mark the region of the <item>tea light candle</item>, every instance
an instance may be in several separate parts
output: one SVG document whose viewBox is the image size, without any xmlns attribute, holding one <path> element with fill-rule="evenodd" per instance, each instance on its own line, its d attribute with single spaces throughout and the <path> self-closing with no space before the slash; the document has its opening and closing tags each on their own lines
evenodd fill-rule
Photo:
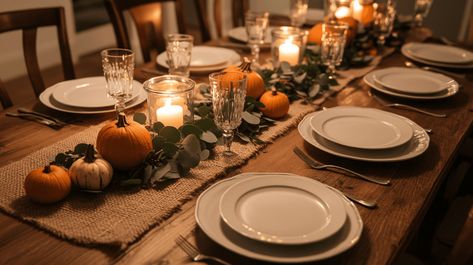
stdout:
<svg viewBox="0 0 473 265">
<path fill-rule="evenodd" d="M 177 105 L 172 105 L 171 103 L 171 99 L 169 98 L 165 100 L 165 106 L 161 107 L 156 110 L 157 121 L 158 121 L 164 124 L 162 125 L 168 126 L 172 126 L 178 128 L 183 125 L 184 121 L 183 120 L 183 109 L 181 106 Z"/>
<path fill-rule="evenodd" d="M 289 39 L 279 46 L 279 62 L 286 61 L 291 65 L 297 65 L 299 60 L 299 58 L 300 48 L 292 42 L 292 39 Z"/>
<path fill-rule="evenodd" d="M 337 18 L 341 18 L 350 16 L 350 12 L 351 14 L 350 8 L 345 6 L 341 6 L 340 8 L 339 6 L 335 12 L 335 17 Z"/>
</svg>

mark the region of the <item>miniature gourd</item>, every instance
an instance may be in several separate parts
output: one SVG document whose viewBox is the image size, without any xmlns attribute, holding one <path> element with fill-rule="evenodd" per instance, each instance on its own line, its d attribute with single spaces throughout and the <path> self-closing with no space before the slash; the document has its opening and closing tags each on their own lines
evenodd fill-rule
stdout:
<svg viewBox="0 0 473 265">
<path fill-rule="evenodd" d="M 290 104 L 288 97 L 284 93 L 277 91 L 273 86 L 271 90 L 272 91 L 268 91 L 263 94 L 260 99 L 260 102 L 266 106 L 263 108 L 261 108 L 262 113 L 268 117 L 276 119 L 284 117 L 288 113 Z"/>
<path fill-rule="evenodd" d="M 95 156 L 95 151 L 93 145 L 89 144 L 86 153 L 84 157 L 80 158 L 73 163 L 69 169 L 69 174 L 71 179 L 73 183 L 79 187 L 84 190 L 100 191 L 109 185 L 112 179 L 113 173 L 113 169 L 111 165 L 105 160 L 101 158 Z"/>
<path fill-rule="evenodd" d="M 121 170 L 130 170 L 141 164 L 152 149 L 152 142 L 151 137 L 147 129 L 142 125 L 133 121 L 127 122 L 125 114 L 119 114 L 117 121 L 111 122 L 105 125 L 99 132 L 97 137 L 96 146 L 99 153 L 102 157 L 112 165 L 114 169 Z"/>
<path fill-rule="evenodd" d="M 232 66 L 228 67 L 225 71 L 229 72 L 234 71 L 239 71 L 245 73 L 247 76 L 247 80 L 246 95 L 249 96 L 253 97 L 257 99 L 266 91 L 264 81 L 260 75 L 256 72 L 251 69 L 251 63 L 248 58 L 244 57 L 244 62 L 239 66 L 237 68 L 236 66 Z"/>
<path fill-rule="evenodd" d="M 52 165 L 47 165 L 44 167 L 38 168 L 30 172 L 27 176 L 24 183 L 25 194 L 32 200 L 39 203 L 52 203 L 57 202 L 65 198 L 70 193 L 71 187 L 71 181 L 68 172 L 60 166 Z"/>
</svg>

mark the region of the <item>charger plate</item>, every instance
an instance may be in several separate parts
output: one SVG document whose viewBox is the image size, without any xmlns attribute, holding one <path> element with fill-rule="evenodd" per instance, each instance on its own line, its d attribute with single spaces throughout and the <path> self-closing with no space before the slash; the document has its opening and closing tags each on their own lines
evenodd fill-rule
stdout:
<svg viewBox="0 0 473 265">
<path fill-rule="evenodd" d="M 288 176 L 295 176 L 291 174 L 279 173 L 244 173 L 231 178 L 225 179 L 211 186 L 200 195 L 197 201 L 195 213 L 195 217 L 198 225 L 204 233 L 217 243 L 231 251 L 243 256 L 259 260 L 276 263 L 295 263 L 315 261 L 326 259 L 337 255 L 351 248 L 359 241 L 363 228 L 363 223 L 358 211 L 354 204 L 352 203 L 338 191 L 334 189 L 332 190 L 342 199 L 347 215 L 346 222 L 338 232 L 328 239 L 313 243 L 293 246 L 287 245 L 270 244 L 245 237 L 229 228 L 219 215 L 219 202 L 220 198 L 227 188 L 241 181 L 252 177 L 281 175 Z"/>
</svg>

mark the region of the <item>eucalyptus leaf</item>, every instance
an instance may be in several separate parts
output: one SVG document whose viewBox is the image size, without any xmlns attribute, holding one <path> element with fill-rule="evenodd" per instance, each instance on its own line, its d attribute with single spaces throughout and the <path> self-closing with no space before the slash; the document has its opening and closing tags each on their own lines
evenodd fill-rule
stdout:
<svg viewBox="0 0 473 265">
<path fill-rule="evenodd" d="M 177 158 L 178 163 L 182 166 L 186 168 L 191 168 L 195 167 L 199 164 L 200 160 L 200 152 L 197 154 L 191 153 L 188 151 L 184 149 L 180 150 L 179 150 Z"/>
<path fill-rule="evenodd" d="M 169 180 L 174 179 L 179 179 L 181 176 L 178 172 L 170 171 L 166 173 L 164 177 L 165 178 Z M 186 175 L 181 175 L 184 176 Z"/>
<path fill-rule="evenodd" d="M 264 103 L 263 103 L 259 101 L 257 101 L 256 103 L 255 101 L 255 106 L 259 108 L 264 108 L 265 107 Z"/>
<path fill-rule="evenodd" d="M 86 152 L 88 147 L 88 144 L 83 143 L 79 143 L 81 144 L 76 145 L 74 149 L 74 153 L 82 155 L 85 155 Z"/>
<path fill-rule="evenodd" d="M 179 128 L 180 131 L 183 137 L 185 137 L 192 134 L 198 137 L 203 133 L 203 130 L 196 126 L 192 124 L 185 124 Z"/>
<path fill-rule="evenodd" d="M 296 94 L 302 97 L 307 97 L 308 96 L 307 93 L 297 90 L 294 92 L 298 93 Z"/>
<path fill-rule="evenodd" d="M 202 117 L 206 117 L 211 112 L 211 108 L 206 105 L 202 105 L 200 106 L 199 106 L 197 110 L 198 114 Z"/>
<path fill-rule="evenodd" d="M 328 84 L 329 84 L 329 78 L 327 74 L 323 73 L 319 75 L 319 84 L 320 86 L 324 86 Z"/>
<path fill-rule="evenodd" d="M 182 145 L 184 149 L 190 153 L 195 154 L 199 154 L 201 151 L 200 141 L 199 140 L 195 135 L 191 134 L 187 136 L 186 136 L 182 142 Z"/>
<path fill-rule="evenodd" d="M 175 143 L 165 142 L 162 148 L 165 154 L 169 157 L 173 157 L 174 155 L 179 149 L 176 145 Z"/>
<path fill-rule="evenodd" d="M 167 163 L 161 167 L 155 168 L 153 170 L 151 178 L 149 180 L 150 183 L 155 183 L 162 180 L 162 179 L 171 169 L 171 165 L 168 163 Z"/>
<path fill-rule="evenodd" d="M 214 133 L 213 133 L 210 131 L 205 131 L 200 137 L 201 140 L 207 143 L 213 144 L 217 142 L 218 139 L 217 138 Z"/>
<path fill-rule="evenodd" d="M 157 133 L 163 128 L 164 128 L 164 124 L 160 122 L 157 122 L 153 124 L 152 129 L 153 131 Z"/>
<path fill-rule="evenodd" d="M 236 133 L 236 136 L 242 140 L 243 141 L 247 143 L 250 143 L 251 141 L 251 139 L 247 136 L 241 133 Z"/>
<path fill-rule="evenodd" d="M 313 98 L 317 96 L 320 90 L 320 85 L 318 84 L 314 84 L 310 87 L 308 95 L 311 98 Z"/>
<path fill-rule="evenodd" d="M 146 119 L 147 119 L 146 115 L 144 113 L 136 112 L 138 113 L 134 113 L 133 118 L 134 121 L 143 125 L 146 123 Z"/>
<path fill-rule="evenodd" d="M 158 132 L 159 136 L 164 137 L 166 140 L 166 142 L 176 143 L 180 141 L 181 139 L 181 135 L 179 131 L 179 130 L 174 127 L 170 126 L 165 126 Z"/>
<path fill-rule="evenodd" d="M 152 143 L 153 141 L 153 149 L 156 150 L 160 150 L 162 149 L 164 144 L 166 141 L 167 140 L 163 137 L 158 135 L 154 137 Z"/>
<path fill-rule="evenodd" d="M 186 176 L 190 172 L 190 168 L 184 167 L 180 165 L 178 167 L 178 174 L 176 174 L 172 176 L 174 178 L 168 178 L 171 179 L 175 179 L 175 177 L 176 175 L 182 177 Z"/>
<path fill-rule="evenodd" d="M 301 84 L 304 80 L 306 78 L 307 74 L 306 72 L 303 73 L 297 76 L 294 76 L 294 80 L 297 84 Z"/>
<path fill-rule="evenodd" d="M 292 74 L 292 70 L 290 64 L 288 62 L 284 61 L 280 63 L 280 67 L 282 71 L 282 72 L 284 75 L 288 75 Z"/>
<path fill-rule="evenodd" d="M 261 122 L 260 118 L 246 111 L 242 113 L 242 116 L 243 120 L 244 120 L 250 124 L 257 125 Z"/>
<path fill-rule="evenodd" d="M 67 159 L 68 159 L 68 156 L 62 153 L 58 153 L 60 154 L 57 154 L 54 160 L 54 162 L 58 165 L 63 165 L 65 164 Z"/>
<path fill-rule="evenodd" d="M 206 160 L 208 159 L 210 155 L 210 151 L 207 149 L 203 149 L 205 150 L 201 151 L 200 155 L 200 159 L 201 161 Z"/>
<path fill-rule="evenodd" d="M 207 118 L 202 118 L 202 119 L 195 121 L 195 126 L 199 127 L 202 131 L 207 131 L 213 128 L 216 128 L 215 122 L 211 119 Z"/>
</svg>

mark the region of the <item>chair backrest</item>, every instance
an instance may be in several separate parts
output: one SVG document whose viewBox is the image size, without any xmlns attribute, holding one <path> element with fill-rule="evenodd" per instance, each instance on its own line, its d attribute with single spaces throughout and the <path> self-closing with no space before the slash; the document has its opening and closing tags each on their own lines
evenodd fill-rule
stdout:
<svg viewBox="0 0 473 265">
<path fill-rule="evenodd" d="M 213 14 L 209 15 L 207 11 L 210 10 L 207 8 L 210 0 L 199 0 L 198 3 L 200 6 L 200 12 L 202 13 L 201 17 L 205 18 L 203 24 L 209 27 L 210 23 L 209 20 L 212 19 L 214 20 L 216 32 L 217 37 L 219 38 L 225 35 L 223 31 L 224 17 L 230 15 L 223 11 L 223 0 L 213 0 Z M 249 9 L 249 0 L 230 0 L 231 12 L 232 20 L 232 27 L 244 26 L 244 15 Z"/>
<path fill-rule="evenodd" d="M 463 265 L 472 264 L 473 260 L 473 205 L 470 205 L 470 208 L 468 214 L 460 232 L 447 259 L 446 264 L 449 265 Z"/>
<path fill-rule="evenodd" d="M 124 16 L 124 12 L 128 11 L 132 18 L 137 30 L 140 46 L 145 63 L 151 61 L 151 55 L 153 50 L 160 52 L 164 51 L 166 43 L 163 33 L 163 4 L 167 2 L 173 2 L 175 6 L 175 11 L 179 33 L 187 33 L 184 18 L 184 14 L 181 0 L 105 0 L 105 5 L 114 29 L 118 47 L 122 48 L 131 49 L 131 43 Z M 196 5 L 197 13 L 201 31 L 202 42 L 210 40 L 210 35 L 207 27 L 205 27 L 205 23 L 200 10 L 201 5 Z"/>
<path fill-rule="evenodd" d="M 65 80 L 74 79 L 75 77 L 73 62 L 69 42 L 68 40 L 64 7 L 53 7 L 49 8 L 31 9 L 25 10 L 4 12 L 0 13 L 0 33 L 17 30 L 22 30 L 23 41 L 23 49 L 25 61 L 29 77 L 33 87 L 36 96 L 46 89 L 39 66 L 37 52 L 36 41 L 37 29 L 41 27 L 50 26 L 56 26 L 57 30 L 60 52 Z M 6 92 L 2 82 L 0 80 L 0 100 L 4 108 L 12 106 L 12 103 Z"/>
</svg>

